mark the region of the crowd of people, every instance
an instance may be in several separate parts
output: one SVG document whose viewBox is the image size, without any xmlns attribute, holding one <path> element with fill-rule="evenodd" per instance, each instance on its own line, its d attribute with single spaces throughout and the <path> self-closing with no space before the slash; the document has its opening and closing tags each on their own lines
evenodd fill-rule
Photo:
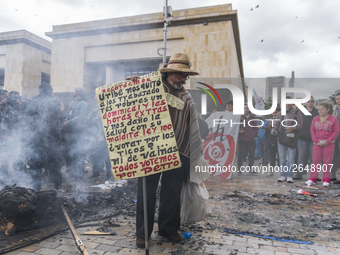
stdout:
<svg viewBox="0 0 340 255">
<path fill-rule="evenodd" d="M 340 184 L 340 181 L 336 179 L 336 173 L 338 166 L 340 146 L 340 136 L 339 132 L 340 118 L 340 93 L 335 95 L 335 106 L 328 103 L 322 103 L 318 105 L 317 109 L 314 107 L 315 101 L 312 96 L 305 106 L 310 115 L 305 114 L 293 104 L 286 104 L 286 115 L 281 115 L 281 109 L 279 104 L 271 116 L 266 115 L 258 118 L 250 112 L 247 104 L 244 105 L 244 115 L 241 116 L 241 121 L 246 120 L 240 127 L 238 141 L 238 174 L 242 174 L 241 167 L 248 163 L 251 174 L 256 175 L 261 168 L 259 167 L 253 167 L 256 149 L 256 140 L 258 141 L 260 153 L 262 160 L 260 166 L 266 166 L 269 171 L 267 176 L 273 176 L 274 169 L 279 169 L 280 175 L 277 181 L 282 182 L 293 183 L 295 179 L 302 179 L 304 175 L 310 175 L 306 183 L 308 186 L 313 185 L 322 180 L 318 176 L 321 171 L 323 186 L 328 187 L 333 180 L 335 184 Z M 250 127 L 248 120 L 258 119 L 262 127 L 256 127 L 253 123 Z M 232 112 L 233 101 L 229 101 L 226 106 L 226 110 Z"/>
<path fill-rule="evenodd" d="M 48 83 L 42 83 L 39 87 L 39 94 L 30 100 L 21 97 L 18 91 L 0 90 L 0 169 L 1 173 L 0 186 L 13 185 L 19 182 L 27 181 L 27 184 L 37 191 L 41 189 L 42 173 L 46 174 L 50 183 L 54 183 L 55 189 L 60 189 L 62 185 L 61 169 L 64 161 L 69 176 L 78 178 L 85 174 L 84 165 L 85 161 L 92 161 L 93 167 L 93 177 L 97 177 L 104 168 L 104 161 L 106 165 L 106 179 L 111 178 L 110 161 L 98 107 L 90 113 L 85 98 L 85 93 L 82 87 L 74 87 L 73 100 L 66 110 L 63 104 L 54 97 L 52 86 Z M 10 171 L 11 165 L 14 171 Z"/>
</svg>

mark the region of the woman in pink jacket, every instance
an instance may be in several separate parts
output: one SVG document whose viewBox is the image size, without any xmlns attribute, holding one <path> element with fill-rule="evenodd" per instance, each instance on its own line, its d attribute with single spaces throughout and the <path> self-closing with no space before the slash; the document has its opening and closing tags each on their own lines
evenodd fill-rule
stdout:
<svg viewBox="0 0 340 255">
<path fill-rule="evenodd" d="M 323 172 L 323 186 L 328 187 L 330 183 L 330 177 L 332 165 L 333 155 L 335 145 L 335 141 L 339 132 L 339 124 L 337 118 L 331 115 L 333 110 L 331 105 L 326 103 L 319 104 L 318 110 L 319 116 L 317 116 L 313 119 L 311 127 L 311 131 L 312 139 L 314 143 L 313 150 L 313 163 L 310 169 L 310 178 L 306 183 L 308 186 L 316 184 L 319 170 Z M 323 159 L 323 166 L 321 163 Z"/>
</svg>

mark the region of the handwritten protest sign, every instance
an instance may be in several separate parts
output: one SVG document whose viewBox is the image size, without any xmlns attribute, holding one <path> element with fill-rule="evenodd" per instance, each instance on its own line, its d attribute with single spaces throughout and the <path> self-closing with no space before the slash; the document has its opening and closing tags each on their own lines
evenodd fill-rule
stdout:
<svg viewBox="0 0 340 255">
<path fill-rule="evenodd" d="M 160 74 L 156 72 L 142 77 L 136 81 L 123 81 L 102 86 L 96 89 L 96 93 L 110 156 L 112 171 L 115 180 L 141 177 L 181 167 L 181 163 L 175 138 L 171 121 L 165 94 L 162 83 Z"/>
</svg>

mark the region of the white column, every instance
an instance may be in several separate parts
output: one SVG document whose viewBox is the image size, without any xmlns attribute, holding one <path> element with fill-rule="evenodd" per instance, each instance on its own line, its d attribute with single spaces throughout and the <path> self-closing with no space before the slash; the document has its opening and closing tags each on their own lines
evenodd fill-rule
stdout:
<svg viewBox="0 0 340 255">
<path fill-rule="evenodd" d="M 106 66 L 106 84 L 113 83 L 114 75 L 114 68 L 111 66 Z"/>
</svg>

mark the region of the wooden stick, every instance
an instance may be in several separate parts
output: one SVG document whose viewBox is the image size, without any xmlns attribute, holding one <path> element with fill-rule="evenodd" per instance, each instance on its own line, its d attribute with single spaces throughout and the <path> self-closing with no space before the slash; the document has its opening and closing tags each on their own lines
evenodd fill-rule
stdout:
<svg viewBox="0 0 340 255">
<path fill-rule="evenodd" d="M 75 240 L 75 242 L 82 255 L 89 255 L 89 254 L 85 248 L 85 247 L 79 236 L 76 231 L 76 230 L 73 225 L 63 205 L 61 205 L 62 210 L 70 228 L 72 234 Z"/>
</svg>

